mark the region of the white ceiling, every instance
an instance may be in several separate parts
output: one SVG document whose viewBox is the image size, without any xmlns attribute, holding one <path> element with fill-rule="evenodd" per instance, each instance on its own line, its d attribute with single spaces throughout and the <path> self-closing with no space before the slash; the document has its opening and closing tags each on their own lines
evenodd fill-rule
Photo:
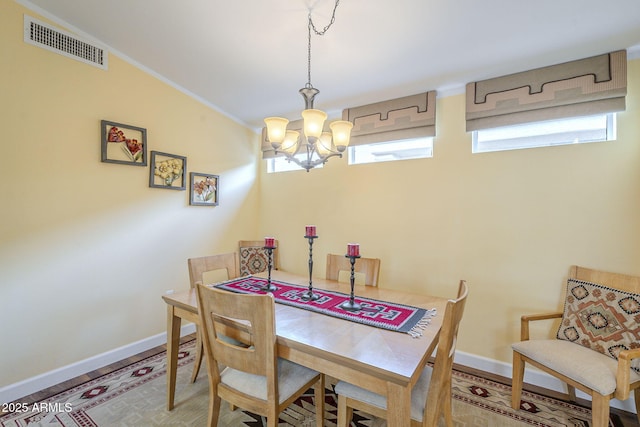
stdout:
<svg viewBox="0 0 640 427">
<path fill-rule="evenodd" d="M 337 9 L 335 23 L 323 37 L 313 36 L 311 83 L 322 92 L 316 98 L 314 107 L 327 110 L 334 119 L 345 108 L 436 89 L 439 96 L 462 93 L 466 82 L 488 78 L 627 48 L 630 56 L 640 57 L 640 0 L 635 0 L 342 0 Z M 241 123 L 256 129 L 262 126 L 264 117 L 274 115 L 297 119 L 305 104 L 297 91 L 307 83 L 307 17 L 309 9 L 319 30 L 329 23 L 334 0 L 78 0 L 16 0 L 73 31 L 107 45 L 109 49 L 198 98 Z"/>
</svg>

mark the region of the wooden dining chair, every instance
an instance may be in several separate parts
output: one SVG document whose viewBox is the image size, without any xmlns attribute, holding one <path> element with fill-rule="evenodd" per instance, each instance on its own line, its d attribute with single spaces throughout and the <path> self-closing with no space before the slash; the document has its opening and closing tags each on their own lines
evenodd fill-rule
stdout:
<svg viewBox="0 0 640 427">
<path fill-rule="evenodd" d="M 640 302 L 640 277 L 618 274 L 576 266 L 571 266 L 567 283 L 564 311 L 521 316 L 521 341 L 512 345 L 513 355 L 512 404 L 513 409 L 520 409 L 525 362 L 568 384 L 568 399 L 575 402 L 576 398 L 575 392 L 576 388 L 592 397 L 592 427 L 605 427 L 609 425 L 610 399 L 626 400 L 634 393 L 637 417 L 640 423 L 640 349 L 638 342 L 638 321 Z M 554 339 L 530 339 L 530 322 L 551 319 L 562 319 Z"/>
<path fill-rule="evenodd" d="M 461 280 L 459 284 L 457 299 L 447 301 L 433 366 L 426 365 L 411 392 L 411 410 L 412 426 L 436 427 L 441 416 L 443 416 L 447 427 L 453 427 L 451 407 L 451 393 L 452 371 L 456 343 L 459 326 L 462 318 L 468 293 L 468 287 L 465 281 Z M 386 397 L 344 381 L 339 381 L 335 387 L 335 391 L 338 396 L 338 427 L 348 427 L 353 414 L 353 409 L 357 409 L 381 418 L 387 418 L 387 402 Z"/>
<path fill-rule="evenodd" d="M 314 388 L 317 427 L 323 427 L 324 403 L 324 376 L 320 373 L 277 356 L 275 317 L 275 303 L 273 295 L 239 294 L 199 285 L 197 289 L 199 309 L 208 368 L 210 402 L 209 407 L 208 426 L 217 426 L 220 410 L 221 400 L 267 418 L 267 426 L 274 427 L 278 425 L 279 414 L 294 401 L 310 388 Z M 231 336 L 245 345 L 235 345 L 226 338 Z M 220 365 L 226 367 L 221 370 Z"/>
<path fill-rule="evenodd" d="M 350 260 L 343 255 L 327 254 L 326 267 L 326 274 L 325 276 L 327 280 L 345 281 L 344 278 L 350 279 L 351 267 Z M 364 284 L 368 286 L 377 286 L 381 260 L 377 258 L 366 258 L 362 257 L 355 260 L 354 272 L 362 274 L 364 277 Z M 343 276 L 339 272 L 347 272 Z"/>
<path fill-rule="evenodd" d="M 236 252 L 229 253 L 213 255 L 188 259 L 188 268 L 190 280 L 190 285 L 192 289 L 196 289 L 198 284 L 204 283 L 204 274 L 220 270 L 226 271 L 226 279 L 231 279 L 239 277 L 238 258 Z M 196 355 L 191 379 L 191 383 L 195 382 L 200 369 L 203 358 L 203 344 L 201 334 L 198 327 L 196 325 Z M 223 272 L 221 277 L 225 277 Z"/>
<path fill-rule="evenodd" d="M 240 240 L 238 245 L 239 251 L 239 270 L 240 276 L 245 276 L 267 271 L 268 267 L 268 256 L 267 252 L 264 248 L 264 240 Z M 275 240 L 275 245 L 276 247 L 273 251 L 272 268 L 276 270 L 280 269 L 279 254 L 279 244 L 278 240 Z"/>
</svg>

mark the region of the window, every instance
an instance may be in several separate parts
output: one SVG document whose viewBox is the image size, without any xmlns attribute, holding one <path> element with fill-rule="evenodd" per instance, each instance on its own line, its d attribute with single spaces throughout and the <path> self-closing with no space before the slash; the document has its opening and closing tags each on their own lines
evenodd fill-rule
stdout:
<svg viewBox="0 0 640 427">
<path fill-rule="evenodd" d="M 267 158 L 267 173 L 274 173 L 290 171 L 299 170 L 305 170 L 300 166 L 293 161 L 289 161 L 284 157 L 277 157 L 273 158 Z M 301 160 L 306 160 L 306 153 L 295 156 Z M 322 163 L 314 168 L 315 169 L 324 167 Z"/>
<path fill-rule="evenodd" d="M 433 136 L 413 139 L 403 140 L 352 146 L 348 146 L 348 165 L 401 160 L 433 157 Z"/>
<path fill-rule="evenodd" d="M 516 125 L 490 129 L 479 130 L 472 133 L 472 153 L 478 153 L 560 145 L 606 141 L 615 139 L 615 113 L 564 119 Z"/>
</svg>

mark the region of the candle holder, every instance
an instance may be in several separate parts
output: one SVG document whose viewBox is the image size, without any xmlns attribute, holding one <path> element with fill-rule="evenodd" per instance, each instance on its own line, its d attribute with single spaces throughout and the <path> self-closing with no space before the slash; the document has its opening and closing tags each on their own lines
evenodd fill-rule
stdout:
<svg viewBox="0 0 640 427">
<path fill-rule="evenodd" d="M 343 309 L 351 312 L 358 311 L 363 307 L 359 304 L 354 301 L 354 288 L 355 280 L 354 265 L 357 258 L 360 258 L 360 255 L 348 255 L 348 254 L 344 256 L 350 259 L 351 269 L 350 283 L 351 291 L 349 300 L 344 302 L 339 306 Z"/>
<path fill-rule="evenodd" d="M 312 274 L 313 267 L 312 250 L 312 246 L 314 241 L 318 236 L 305 235 L 304 237 L 308 239 L 309 245 L 309 259 L 308 263 L 309 267 L 309 284 L 308 291 L 303 294 L 301 298 L 305 301 L 313 301 L 318 299 L 320 295 L 313 293 Z"/>
<path fill-rule="evenodd" d="M 275 291 L 277 288 L 276 286 L 272 284 L 271 280 L 272 260 L 273 250 L 276 248 L 269 246 L 264 246 L 264 248 L 267 252 L 268 258 L 268 273 L 267 284 L 262 287 L 261 288 L 262 291 L 271 292 Z"/>
</svg>

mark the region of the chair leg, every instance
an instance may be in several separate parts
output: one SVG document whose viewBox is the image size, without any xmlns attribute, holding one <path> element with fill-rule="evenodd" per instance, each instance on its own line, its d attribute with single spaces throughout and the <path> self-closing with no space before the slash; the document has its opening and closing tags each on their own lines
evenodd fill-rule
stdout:
<svg viewBox="0 0 640 427">
<path fill-rule="evenodd" d="M 427 398 L 425 403 L 425 407 L 423 413 L 423 420 L 421 425 L 425 427 L 436 427 L 446 405 L 447 398 L 445 390 L 447 386 L 446 384 L 442 384 L 442 391 L 438 391 L 434 393 L 431 392 L 427 394 Z M 413 419 L 410 424 L 414 424 Z M 434 381 L 433 377 L 431 381 Z"/>
<path fill-rule="evenodd" d="M 444 400 L 442 404 L 442 409 L 444 417 L 446 427 L 453 427 L 452 412 L 452 405 L 451 390 L 449 390 L 449 391 L 446 395 Z"/>
<path fill-rule="evenodd" d="M 513 360 L 512 383 L 512 397 L 511 404 L 512 408 L 517 410 L 520 409 L 522 386 L 523 388 L 523 380 L 525 363 L 524 362 L 521 355 L 517 352 L 513 351 Z"/>
<path fill-rule="evenodd" d="M 196 354 L 194 362 L 194 366 L 191 378 L 191 383 L 195 382 L 199 372 L 203 358 L 204 353 L 203 348 L 203 343 L 200 330 L 197 326 L 196 328 Z"/>
<path fill-rule="evenodd" d="M 353 408 L 347 406 L 347 398 L 342 395 L 338 395 L 338 414 L 337 427 L 348 427 L 352 417 Z"/>
<path fill-rule="evenodd" d="M 277 427 L 278 425 L 279 418 L 279 414 L 276 409 L 272 408 L 269 408 L 267 412 L 267 427 Z"/>
<path fill-rule="evenodd" d="M 610 397 L 608 396 L 604 396 L 597 393 L 593 393 L 592 398 L 592 421 L 593 427 L 607 427 L 609 424 L 609 417 L 610 407 L 609 409 Z"/>
<path fill-rule="evenodd" d="M 636 411 L 638 421 L 640 424 L 640 389 L 636 389 L 634 391 L 633 390 L 634 396 Z"/>
<path fill-rule="evenodd" d="M 220 411 L 221 400 L 219 396 L 214 396 L 210 392 L 210 404 L 208 418 L 208 427 L 217 427 Z"/>
<path fill-rule="evenodd" d="M 568 397 L 569 401 L 574 403 L 577 401 L 575 387 L 571 385 L 567 384 Z"/>
<path fill-rule="evenodd" d="M 316 415 L 316 427 L 324 427 L 325 397 L 325 391 L 324 376 L 325 375 L 321 374 L 319 379 L 314 386 L 315 407 Z"/>
</svg>

